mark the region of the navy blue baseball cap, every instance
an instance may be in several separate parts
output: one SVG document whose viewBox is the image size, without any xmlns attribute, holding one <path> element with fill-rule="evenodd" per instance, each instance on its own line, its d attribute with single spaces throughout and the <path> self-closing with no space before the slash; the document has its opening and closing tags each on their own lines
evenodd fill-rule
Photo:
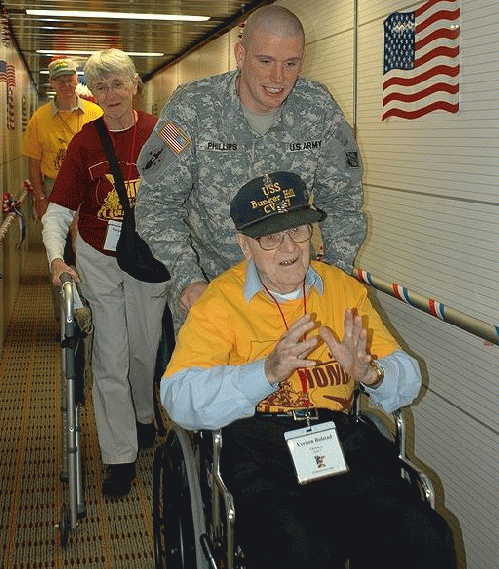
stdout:
<svg viewBox="0 0 499 569">
<path fill-rule="evenodd" d="M 295 173 L 282 171 L 267 174 L 252 180 L 243 186 L 233 199 L 230 205 L 230 214 L 237 231 L 253 238 L 266 236 L 303 225 L 324 220 L 327 214 L 323 211 L 314 207 L 310 202 L 310 197 L 305 182 Z"/>
</svg>

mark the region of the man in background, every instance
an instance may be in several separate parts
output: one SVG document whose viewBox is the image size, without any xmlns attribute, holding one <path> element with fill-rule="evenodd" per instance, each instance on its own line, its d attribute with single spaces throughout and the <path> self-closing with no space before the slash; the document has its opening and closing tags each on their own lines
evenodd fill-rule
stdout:
<svg viewBox="0 0 499 569">
<path fill-rule="evenodd" d="M 84 124 L 97 118 L 103 114 L 99 106 L 77 96 L 76 91 L 77 80 L 76 63 L 70 59 L 59 59 L 50 63 L 48 67 L 50 84 L 56 93 L 55 97 L 52 101 L 41 106 L 34 114 L 28 123 L 22 142 L 22 152 L 28 159 L 29 174 L 35 202 L 35 214 L 39 220 L 47 208 L 46 199 L 52 188 L 56 177 L 65 155 L 68 144 L 76 133 L 81 129 Z"/>
</svg>

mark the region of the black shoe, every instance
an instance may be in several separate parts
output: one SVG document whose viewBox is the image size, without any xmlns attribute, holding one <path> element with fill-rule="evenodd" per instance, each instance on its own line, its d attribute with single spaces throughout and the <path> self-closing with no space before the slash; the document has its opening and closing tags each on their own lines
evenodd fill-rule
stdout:
<svg viewBox="0 0 499 569">
<path fill-rule="evenodd" d="M 106 473 L 106 477 L 103 483 L 103 495 L 110 497 L 116 497 L 125 495 L 131 490 L 131 481 L 136 477 L 135 462 L 131 463 L 111 464 L 107 466 Z"/>
<path fill-rule="evenodd" d="M 138 422 L 136 424 L 137 432 L 138 448 L 141 449 L 151 448 L 154 444 L 156 436 L 156 431 L 155 426 L 153 422 L 146 424 Z"/>
</svg>

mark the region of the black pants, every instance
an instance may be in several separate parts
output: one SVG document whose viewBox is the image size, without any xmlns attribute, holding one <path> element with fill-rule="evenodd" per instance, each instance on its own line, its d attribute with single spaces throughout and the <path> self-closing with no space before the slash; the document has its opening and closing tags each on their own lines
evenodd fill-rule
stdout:
<svg viewBox="0 0 499 569">
<path fill-rule="evenodd" d="M 292 420 L 256 417 L 237 421 L 225 428 L 223 434 L 222 472 L 235 501 L 237 539 L 241 544 L 251 568 L 260 569 L 283 567 L 287 569 L 333 569 L 350 559 L 352 569 L 376 568 L 433 569 L 451 569 L 456 567 L 451 533 L 444 519 L 424 504 L 401 478 L 393 445 L 375 431 L 339 413 L 329 412 L 328 421 L 334 418 L 350 472 L 304 485 L 298 484 L 284 437 L 284 431 L 305 426 Z"/>
</svg>

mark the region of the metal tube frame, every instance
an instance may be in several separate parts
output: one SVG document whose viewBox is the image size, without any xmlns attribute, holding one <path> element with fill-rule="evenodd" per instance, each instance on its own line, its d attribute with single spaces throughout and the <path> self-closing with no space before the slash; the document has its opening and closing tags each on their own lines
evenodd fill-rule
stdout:
<svg viewBox="0 0 499 569">
<path fill-rule="evenodd" d="M 69 275 L 62 274 L 61 279 L 62 285 L 62 311 L 63 315 L 61 333 L 61 339 L 64 343 L 62 358 L 61 397 L 62 425 L 62 442 L 63 454 L 61 478 L 67 477 L 69 488 L 69 508 L 71 529 L 76 529 L 78 524 L 78 518 L 85 514 L 85 507 L 83 483 L 83 476 L 81 462 L 81 429 L 79 408 L 76 403 L 75 388 L 76 379 L 75 360 L 75 344 L 74 294 L 77 294 L 74 283 Z"/>
</svg>

